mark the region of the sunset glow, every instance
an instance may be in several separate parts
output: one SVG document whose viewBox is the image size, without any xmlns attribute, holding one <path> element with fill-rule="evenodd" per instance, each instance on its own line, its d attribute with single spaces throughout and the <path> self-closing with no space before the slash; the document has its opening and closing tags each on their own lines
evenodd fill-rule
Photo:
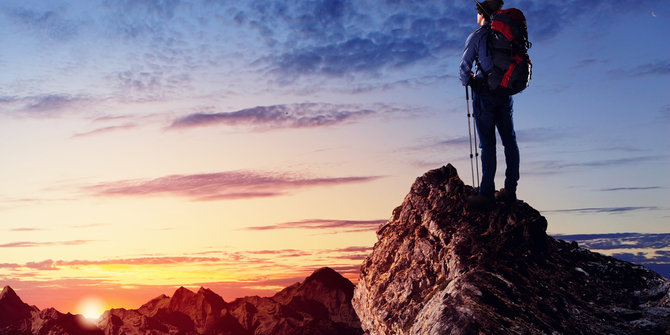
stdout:
<svg viewBox="0 0 670 335">
<path fill-rule="evenodd" d="M 108 308 L 136 308 L 160 294 L 172 295 L 178 287 L 208 287 L 228 301 L 247 295 L 267 296 L 304 278 L 319 267 L 329 266 L 356 283 L 361 263 L 377 240 L 376 231 L 402 202 L 414 179 L 427 171 L 451 162 L 466 183 L 471 184 L 465 93 L 456 76 L 466 36 L 477 27 L 475 5 L 470 1 L 275 0 L 223 1 L 177 0 L 164 1 L 10 0 L 1 4 L 0 106 L 0 286 L 10 285 L 26 303 L 95 318 Z M 670 201 L 670 44 L 666 40 L 670 1 L 566 1 L 560 2 L 507 0 L 504 6 L 520 8 L 527 15 L 533 73 L 530 88 L 514 98 L 514 122 L 522 158 L 518 195 L 547 217 L 549 234 L 667 233 Z M 668 264 L 667 245 L 659 246 L 646 242 L 639 249 L 611 249 L 627 256 Z M 505 163 L 499 150 L 497 188 L 502 187 Z"/>
<path fill-rule="evenodd" d="M 76 314 L 79 314 L 92 321 L 97 321 L 107 308 L 103 300 L 97 297 L 92 296 L 88 296 L 80 300 L 77 305 Z"/>
</svg>

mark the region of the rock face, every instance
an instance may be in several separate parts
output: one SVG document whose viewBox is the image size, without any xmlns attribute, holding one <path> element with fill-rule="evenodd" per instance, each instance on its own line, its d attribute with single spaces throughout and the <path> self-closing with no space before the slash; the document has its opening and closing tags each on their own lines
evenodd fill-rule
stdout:
<svg viewBox="0 0 670 335">
<path fill-rule="evenodd" d="M 402 204 L 393 211 L 392 218 L 377 230 L 378 242 L 361 267 L 361 275 L 354 294 L 353 305 L 367 334 L 604 334 L 670 334 L 670 282 L 646 268 L 582 249 L 576 244 L 554 239 L 546 235 L 547 220 L 522 200 L 508 206 L 499 202 L 491 212 L 476 212 L 467 206 L 466 197 L 473 190 L 459 179 L 455 168 L 449 165 L 429 172 L 416 180 Z"/>
<path fill-rule="evenodd" d="M 171 298 L 164 295 L 156 298 L 136 310 L 113 309 L 104 313 L 99 324 L 106 335 L 161 334 L 271 335 L 295 334 L 328 335 L 359 335 L 363 333 L 358 319 L 351 305 L 354 285 L 332 269 L 324 268 L 316 271 L 303 282 L 295 284 L 279 292 L 271 298 L 251 297 L 240 298 L 228 303 L 212 291 L 202 288 L 196 293 L 182 287 L 177 290 Z"/>
<path fill-rule="evenodd" d="M 101 330 L 92 325 L 81 316 L 61 313 L 52 308 L 45 309 L 41 311 L 36 307 L 24 303 L 8 285 L 0 292 L 0 334 L 7 335 L 25 335 L 35 334 L 56 335 L 103 335 Z"/>
</svg>

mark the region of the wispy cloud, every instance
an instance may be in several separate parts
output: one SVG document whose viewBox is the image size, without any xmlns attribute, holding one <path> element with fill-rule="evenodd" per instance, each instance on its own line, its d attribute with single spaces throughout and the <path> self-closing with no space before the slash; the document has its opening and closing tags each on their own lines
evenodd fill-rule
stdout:
<svg viewBox="0 0 670 335">
<path fill-rule="evenodd" d="M 137 127 L 137 125 L 130 123 L 126 124 L 113 126 L 111 126 L 99 128 L 85 132 L 79 133 L 74 134 L 72 137 L 74 138 L 83 137 L 105 133 L 107 133 L 122 130 L 132 129 Z"/>
<path fill-rule="evenodd" d="M 58 261 L 53 264 L 60 266 L 74 266 L 97 265 L 143 265 L 180 264 L 209 263 L 222 261 L 222 259 L 217 257 L 170 257 L 166 256 L 164 257 L 146 257 L 128 258 L 118 259 L 96 260 L 84 260 L 62 261 Z"/>
<path fill-rule="evenodd" d="M 365 116 L 374 115 L 375 111 L 354 106 L 317 103 L 296 104 L 265 106 L 259 106 L 232 112 L 204 113 L 194 113 L 178 119 L 173 122 L 170 128 L 182 128 L 214 125 L 243 126 L 250 126 L 262 130 L 282 128 L 308 128 L 333 125 Z"/>
<path fill-rule="evenodd" d="M 306 220 L 273 224 L 274 225 L 248 227 L 247 230 L 267 230 L 290 229 L 315 229 L 319 230 L 324 229 L 328 229 L 339 230 L 343 232 L 351 232 L 374 231 L 379 227 L 379 225 L 384 223 L 388 220 L 338 220 L 316 219 L 309 220 Z"/>
<path fill-rule="evenodd" d="M 381 178 L 377 176 L 319 177 L 308 177 L 296 174 L 267 172 L 245 171 L 229 171 L 216 173 L 181 175 L 173 175 L 147 180 L 126 180 L 107 182 L 85 187 L 84 191 L 99 196 L 138 196 L 173 195 L 187 197 L 197 201 L 242 199 L 281 196 L 298 189 L 321 186 L 333 186 L 345 184 L 369 182 Z"/>
<path fill-rule="evenodd" d="M 607 192 L 622 191 L 634 191 L 653 190 L 664 189 L 664 187 L 656 186 L 650 186 L 646 187 L 620 187 L 608 188 L 600 189 L 599 191 Z"/>
<path fill-rule="evenodd" d="M 582 214 L 598 214 L 602 213 L 607 214 L 623 214 L 636 211 L 648 211 L 661 210 L 662 208 L 654 206 L 624 206 L 620 207 L 602 207 L 580 208 L 568 209 L 550 210 L 546 210 L 542 212 L 549 213 L 559 213 Z"/>
<path fill-rule="evenodd" d="M 58 270 L 58 269 L 55 265 L 54 261 L 50 259 L 47 260 L 39 262 L 29 262 L 25 264 L 25 267 L 38 270 Z"/>
<path fill-rule="evenodd" d="M 534 128 L 522 129 L 515 131 L 519 143 L 527 144 L 534 143 L 545 143 L 565 138 L 570 136 L 569 132 L 557 129 L 539 127 L 541 128 Z M 427 140 L 425 144 L 406 148 L 407 150 L 414 151 L 419 151 L 449 148 L 468 148 L 471 138 L 467 135 L 463 135 L 440 140 L 434 139 Z M 476 134 L 472 134 L 474 142 Z M 427 166 L 434 165 L 434 163 L 431 163 Z"/>
<path fill-rule="evenodd" d="M 637 78 L 651 76 L 665 76 L 670 75 L 670 60 L 661 60 L 653 62 L 639 65 L 633 68 L 627 69 L 617 69 L 609 71 L 608 74 L 613 77 L 620 78 L 620 77 L 629 78 Z"/>
<path fill-rule="evenodd" d="M 4 243 L 6 244 L 0 244 L 0 248 L 18 248 L 37 247 L 60 246 L 70 246 L 87 244 L 98 241 L 93 240 L 72 240 L 70 241 L 46 242 L 33 242 L 27 241 Z"/>
<path fill-rule="evenodd" d="M 0 97 L 0 106 L 5 113 L 22 116 L 37 117 L 56 117 L 65 113 L 76 112 L 80 111 L 85 104 L 91 101 L 90 97 L 65 94 L 45 94 L 41 95 L 18 97 Z"/>
<path fill-rule="evenodd" d="M 537 175 L 563 173 L 569 168 L 583 168 L 606 167 L 618 167 L 643 163 L 667 160 L 670 156 L 655 155 L 655 156 L 647 155 L 649 156 L 641 156 L 605 159 L 585 161 L 573 161 L 551 160 L 533 162 L 526 164 L 527 170 L 523 173 Z M 623 148 L 610 148 L 614 151 L 623 151 Z"/>
<path fill-rule="evenodd" d="M 43 228 L 27 227 L 17 227 L 19 228 L 14 228 L 10 229 L 10 231 L 15 232 L 22 232 L 35 231 L 39 231 L 44 230 Z"/>
</svg>

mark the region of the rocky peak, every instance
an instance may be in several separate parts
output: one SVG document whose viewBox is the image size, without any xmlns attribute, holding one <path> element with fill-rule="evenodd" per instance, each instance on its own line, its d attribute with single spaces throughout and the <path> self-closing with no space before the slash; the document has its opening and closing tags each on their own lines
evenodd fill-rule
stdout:
<svg viewBox="0 0 670 335">
<path fill-rule="evenodd" d="M 15 292 L 10 286 L 5 286 L 0 294 L 0 304 L 15 305 L 17 305 L 24 304 Z"/>
<path fill-rule="evenodd" d="M 551 334 L 555 332 L 565 334 L 663 334 L 670 326 L 670 282 L 645 268 L 590 252 L 573 244 L 551 238 L 546 233 L 547 221 L 538 211 L 522 201 L 507 205 L 498 202 L 493 210 L 486 212 L 470 210 L 465 201 L 473 189 L 462 182 L 453 166 L 449 165 L 429 172 L 416 180 L 401 205 L 394 210 L 391 219 L 377 230 L 378 241 L 362 266 L 360 279 L 354 294 L 353 305 L 366 332 L 372 334 Z"/>
<path fill-rule="evenodd" d="M 317 283 L 325 286 L 331 289 L 345 291 L 353 291 L 354 287 L 353 283 L 331 268 L 327 267 L 323 267 L 315 271 L 309 276 L 304 280 L 303 286 L 308 286 L 313 283 Z"/>
<path fill-rule="evenodd" d="M 320 317 L 345 324 L 353 328 L 359 328 L 360 324 L 356 315 L 350 303 L 353 296 L 354 284 L 331 268 L 325 267 L 315 271 L 301 283 L 297 283 L 275 294 L 272 299 L 284 305 L 301 310 L 305 309 L 310 309 L 315 312 L 321 309 L 321 313 Z"/>
<path fill-rule="evenodd" d="M 4 326 L 30 319 L 33 313 L 39 310 L 36 308 L 24 303 L 10 286 L 5 286 L 0 294 L 0 329 Z"/>
<path fill-rule="evenodd" d="M 159 309 L 165 309 L 169 307 L 170 302 L 170 298 L 164 294 L 159 296 L 142 305 L 138 310 L 141 314 L 149 316 L 153 316 L 157 313 Z"/>
</svg>

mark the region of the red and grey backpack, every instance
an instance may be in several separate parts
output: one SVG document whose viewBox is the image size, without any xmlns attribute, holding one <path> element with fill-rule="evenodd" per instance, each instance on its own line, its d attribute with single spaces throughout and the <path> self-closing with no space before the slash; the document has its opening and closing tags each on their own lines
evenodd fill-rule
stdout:
<svg viewBox="0 0 670 335">
<path fill-rule="evenodd" d="M 486 76 L 488 86 L 490 90 L 499 94 L 513 95 L 522 91 L 528 86 L 532 73 L 532 63 L 527 52 L 531 45 L 528 39 L 526 20 L 524 14 L 518 9 L 512 8 L 498 11 L 490 15 L 491 19 L 487 46 L 492 58 L 493 68 Z"/>
</svg>

